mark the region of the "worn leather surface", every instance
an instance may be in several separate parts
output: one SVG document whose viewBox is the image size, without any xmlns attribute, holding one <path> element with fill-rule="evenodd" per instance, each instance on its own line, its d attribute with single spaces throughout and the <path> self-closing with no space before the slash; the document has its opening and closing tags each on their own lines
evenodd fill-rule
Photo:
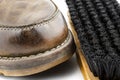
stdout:
<svg viewBox="0 0 120 80">
<path fill-rule="evenodd" d="M 38 22 L 42 21 L 49 18 L 54 12 L 56 8 L 55 8 L 54 4 L 52 4 L 50 0 L 0 0 L 0 24 L 4 25 L 15 26 L 25 25 Z"/>
<path fill-rule="evenodd" d="M 68 34 L 68 31 L 66 23 L 62 15 L 55 5 L 49 0 L 11 0 L 0 0 L 0 24 L 3 25 L 7 25 L 5 26 L 0 26 L 0 56 L 8 56 L 6 57 L 13 56 L 11 57 L 20 56 L 24 56 L 29 55 L 36 54 L 39 52 L 45 52 L 45 51 L 58 46 L 60 44 L 65 40 Z M 17 8 L 24 9 L 24 8 L 26 9 L 19 13 L 16 13 Z M 12 12 L 10 14 L 4 13 L 4 11 L 7 11 Z M 6 5 L 7 5 L 11 6 L 13 3 L 14 7 L 6 7 Z M 28 8 L 24 7 L 27 6 L 24 4 L 29 4 Z M 21 3 L 17 4 L 15 3 L 19 2 Z M 22 15 L 19 14 L 23 13 L 22 14 Z M 6 16 L 3 15 L 8 15 Z M 25 26 L 22 25 L 27 25 Z M 3 8 L 3 12 L 2 11 Z M 36 5 L 37 4 L 39 5 Z M 18 14 L 20 15 L 17 15 Z"/>
</svg>

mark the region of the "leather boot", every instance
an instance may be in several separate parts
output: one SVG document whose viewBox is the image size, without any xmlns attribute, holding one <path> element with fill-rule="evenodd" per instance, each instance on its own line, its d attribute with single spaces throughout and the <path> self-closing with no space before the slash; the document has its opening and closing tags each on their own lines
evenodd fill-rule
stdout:
<svg viewBox="0 0 120 80">
<path fill-rule="evenodd" d="M 72 35 L 70 31 L 67 27 L 67 25 L 63 16 L 54 3 L 50 0 L 0 0 L 0 73 L 6 76 L 25 76 L 30 75 L 44 71 L 53 67 L 67 60 L 72 56 L 75 51 L 75 47 L 74 42 Z"/>
</svg>

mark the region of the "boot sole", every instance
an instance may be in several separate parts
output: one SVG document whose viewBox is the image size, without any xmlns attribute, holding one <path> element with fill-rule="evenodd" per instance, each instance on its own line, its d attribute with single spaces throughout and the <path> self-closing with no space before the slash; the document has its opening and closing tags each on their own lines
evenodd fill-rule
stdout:
<svg viewBox="0 0 120 80">
<path fill-rule="evenodd" d="M 53 67 L 59 64 L 64 62 L 70 58 L 71 58 L 76 49 L 73 38 L 72 39 L 72 35 L 70 31 L 69 32 L 68 37 L 66 39 L 62 44 L 57 46 L 57 47 L 43 53 L 39 53 L 35 55 L 26 56 L 20 57 L 1 57 L 0 60 L 0 73 L 5 76 L 26 76 L 38 73 L 44 71 Z"/>
</svg>

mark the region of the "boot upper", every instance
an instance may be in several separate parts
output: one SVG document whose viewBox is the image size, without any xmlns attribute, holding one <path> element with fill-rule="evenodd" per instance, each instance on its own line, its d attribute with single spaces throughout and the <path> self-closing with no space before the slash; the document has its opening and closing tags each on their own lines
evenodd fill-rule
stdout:
<svg viewBox="0 0 120 80">
<path fill-rule="evenodd" d="M 21 56 L 34 55 L 32 54 L 43 53 L 51 49 L 58 46 L 60 44 L 67 38 L 68 32 L 67 26 L 62 14 L 61 13 L 56 6 L 51 0 L 1 0 L 0 3 L 0 56 L 10 57 Z"/>
</svg>

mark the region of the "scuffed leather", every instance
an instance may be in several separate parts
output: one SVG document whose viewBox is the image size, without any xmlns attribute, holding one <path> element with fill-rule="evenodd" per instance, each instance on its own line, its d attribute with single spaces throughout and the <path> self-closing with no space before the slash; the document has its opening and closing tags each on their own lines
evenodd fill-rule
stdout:
<svg viewBox="0 0 120 80">
<path fill-rule="evenodd" d="M 40 8 L 40 12 L 43 13 L 39 15 L 43 15 L 43 16 L 40 16 L 40 19 L 41 23 L 40 21 L 39 25 L 33 24 L 32 25 L 20 26 L 18 25 L 28 24 L 30 24 L 24 21 L 22 22 L 24 23 L 18 23 L 20 22 L 13 24 L 9 24 L 11 26 L 1 26 L 0 29 L 0 56 L 5 56 L 10 57 L 10 56 L 14 57 L 17 56 L 32 55 L 36 54 L 40 52 L 44 52 L 58 46 L 60 44 L 65 40 L 68 34 L 68 31 L 66 23 L 61 13 L 53 3 L 48 0 L 36 0 L 38 1 L 45 1 L 47 5 L 48 3 L 53 10 L 51 10 L 52 12 L 47 11 L 48 8 L 44 8 L 47 10 L 44 10 Z M 47 15 L 46 19 L 45 17 L 43 14 L 45 14 Z M 13 0 L 16 1 L 21 1 L 23 0 Z M 34 0 L 29 0 L 30 1 L 36 1 Z M 32 15 L 32 11 L 28 13 L 31 13 Z M 17 25 L 19 26 L 14 26 L 12 25 Z M 8 20 L 8 23 L 9 23 L 10 20 Z M 8 1 L 10 0 L 6 0 L 4 1 Z M 28 0 L 24 0 L 24 1 L 28 1 Z M 33 17 L 35 15 L 34 13 Z M 9 25 L 8 24 L 4 24 L 7 25 Z M 30 19 L 29 17 L 28 20 Z M 44 19 L 43 21 L 43 17 Z M 32 22 L 34 23 L 34 21 Z"/>
<path fill-rule="evenodd" d="M 55 7 L 53 3 L 49 0 L 0 0 L 0 24 L 4 25 L 13 26 L 27 25 L 32 23 L 36 23 L 45 20 L 43 19 L 48 19 L 54 12 L 56 8 Z"/>
</svg>

